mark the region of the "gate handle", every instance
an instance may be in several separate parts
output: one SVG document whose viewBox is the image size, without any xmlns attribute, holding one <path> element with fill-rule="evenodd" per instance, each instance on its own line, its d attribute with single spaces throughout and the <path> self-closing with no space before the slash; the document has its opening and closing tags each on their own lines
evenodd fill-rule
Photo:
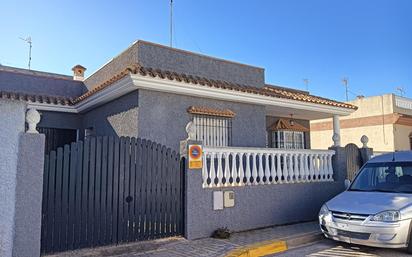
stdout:
<svg viewBox="0 0 412 257">
<path fill-rule="evenodd" d="M 125 200 L 126 200 L 127 203 L 130 203 L 133 199 L 133 197 L 129 195 L 130 196 L 127 196 Z"/>
</svg>

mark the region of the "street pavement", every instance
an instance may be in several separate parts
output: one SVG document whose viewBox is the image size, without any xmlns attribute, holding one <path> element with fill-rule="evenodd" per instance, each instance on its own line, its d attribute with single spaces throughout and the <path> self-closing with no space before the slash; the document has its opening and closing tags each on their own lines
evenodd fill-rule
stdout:
<svg viewBox="0 0 412 257">
<path fill-rule="evenodd" d="M 401 257 L 412 256 L 408 254 L 405 250 L 397 249 L 387 249 L 357 246 L 347 244 L 333 241 L 328 239 L 322 239 L 322 240 L 303 246 L 293 249 L 289 250 L 286 252 L 273 255 L 271 256 L 280 257 Z"/>
</svg>

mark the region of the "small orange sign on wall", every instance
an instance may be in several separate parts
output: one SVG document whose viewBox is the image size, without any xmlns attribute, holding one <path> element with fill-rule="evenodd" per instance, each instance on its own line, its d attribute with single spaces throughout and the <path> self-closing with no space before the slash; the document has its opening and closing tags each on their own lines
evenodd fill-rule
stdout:
<svg viewBox="0 0 412 257">
<path fill-rule="evenodd" d="M 189 159 L 189 169 L 201 169 L 203 165 L 202 158 L 202 146 L 200 145 L 189 145 L 189 149 L 188 153 Z"/>
</svg>

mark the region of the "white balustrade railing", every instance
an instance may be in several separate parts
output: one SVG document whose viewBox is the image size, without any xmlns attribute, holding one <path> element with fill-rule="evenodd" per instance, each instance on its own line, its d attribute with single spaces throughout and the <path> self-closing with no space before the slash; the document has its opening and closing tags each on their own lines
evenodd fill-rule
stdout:
<svg viewBox="0 0 412 257">
<path fill-rule="evenodd" d="M 203 181 L 203 187 L 217 187 L 270 184 L 318 182 L 333 181 L 332 156 L 336 153 L 332 150 L 315 150 L 299 149 L 293 150 L 262 148 L 241 148 L 219 147 L 211 147 L 203 146 L 203 167 L 202 171 Z"/>
</svg>

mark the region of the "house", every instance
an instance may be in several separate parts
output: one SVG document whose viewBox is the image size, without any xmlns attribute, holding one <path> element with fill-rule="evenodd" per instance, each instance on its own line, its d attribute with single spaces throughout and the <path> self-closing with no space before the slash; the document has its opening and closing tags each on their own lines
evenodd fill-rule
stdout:
<svg viewBox="0 0 412 257">
<path fill-rule="evenodd" d="M 86 68 L 80 65 L 74 66 L 72 76 L 0 66 L 0 113 L 3 120 L 0 149 L 2 159 L 0 191 L 7 195 L 0 203 L 7 212 L 5 235 L 0 241 L 0 252 L 18 250 L 17 256 L 29 256 L 90 247 L 183 235 L 189 239 L 208 237 L 218 228 L 226 227 L 235 232 L 282 224 L 314 220 L 322 204 L 344 189 L 346 156 L 340 145 L 339 117 L 349 115 L 357 109 L 353 104 L 339 102 L 312 95 L 304 91 L 267 84 L 263 68 L 233 62 L 143 41 L 138 41 L 86 78 Z M 310 120 L 333 119 L 334 148 L 329 150 L 312 150 Z M 187 148 L 194 147 L 200 165 L 194 167 L 179 152 L 180 141 L 189 138 Z M 231 204 L 224 203 L 223 197 L 230 200 Z"/>
<path fill-rule="evenodd" d="M 402 150 L 412 150 L 412 99 L 407 98 L 392 94 L 385 94 L 378 96 L 364 97 L 362 96 L 348 103 L 359 107 L 356 111 L 349 115 L 344 117 L 340 117 L 341 136 L 342 144 L 354 143 L 361 147 L 360 137 L 365 134 L 369 139 L 370 145 L 374 150 L 374 152 L 388 152 Z M 316 148 L 321 149 L 326 149 L 332 145 L 332 119 L 312 120 L 310 125 L 311 135 L 311 145 Z"/>
<path fill-rule="evenodd" d="M 0 98 L 11 99 L 19 99 L 27 102 L 29 108 L 33 108 L 40 112 L 42 117 L 38 127 L 39 131 L 46 134 L 46 152 L 68 143 L 90 136 L 125 136 L 145 138 L 178 149 L 180 140 L 186 138 L 185 126 L 190 121 L 194 121 L 197 138 L 212 146 L 263 147 L 309 149 L 319 145 L 311 139 L 309 120 L 330 118 L 349 115 L 356 110 L 355 105 L 327 99 L 309 94 L 309 92 L 267 84 L 265 80 L 265 70 L 262 68 L 207 56 L 143 41 L 137 41 L 119 55 L 85 78 L 86 68 L 80 65 L 73 66 L 73 76 L 64 75 L 0 66 Z M 337 126 L 334 133 L 339 133 Z"/>
</svg>

